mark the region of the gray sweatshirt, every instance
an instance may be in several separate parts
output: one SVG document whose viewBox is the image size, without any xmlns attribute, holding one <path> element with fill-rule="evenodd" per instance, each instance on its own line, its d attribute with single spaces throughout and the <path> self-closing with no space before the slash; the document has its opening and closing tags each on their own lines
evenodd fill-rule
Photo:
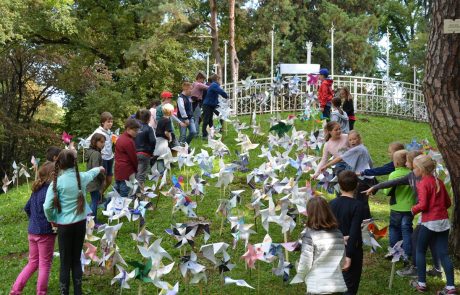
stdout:
<svg viewBox="0 0 460 295">
<path fill-rule="evenodd" d="M 331 113 L 331 117 L 330 120 L 338 122 L 340 124 L 342 133 L 347 134 L 349 133 L 349 121 L 347 113 L 344 111 L 342 111 L 342 115 L 337 109 L 333 109 Z"/>
</svg>

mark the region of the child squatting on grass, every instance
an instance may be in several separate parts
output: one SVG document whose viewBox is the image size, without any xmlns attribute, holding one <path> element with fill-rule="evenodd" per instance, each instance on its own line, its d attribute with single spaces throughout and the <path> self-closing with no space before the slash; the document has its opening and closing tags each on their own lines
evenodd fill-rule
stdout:
<svg viewBox="0 0 460 295">
<path fill-rule="evenodd" d="M 48 161 L 39 168 L 37 180 L 32 184 L 32 194 L 24 209 L 29 218 L 28 232 L 29 252 L 28 264 L 26 265 L 18 276 L 10 292 L 10 295 L 20 295 L 30 277 L 38 270 L 38 274 L 36 290 L 36 294 L 41 295 L 46 295 L 48 290 L 48 281 L 52 263 L 54 246 L 56 235 L 52 230 L 52 226 L 46 218 L 43 210 L 43 206 L 48 188 L 53 177 L 54 165 L 53 161 Z"/>
<path fill-rule="evenodd" d="M 48 221 L 57 224 L 57 228 L 60 259 L 60 269 L 59 284 L 60 294 L 65 295 L 69 295 L 70 273 L 72 271 L 74 294 L 78 295 L 82 294 L 82 271 L 80 259 L 86 230 L 86 217 L 91 211 L 85 199 L 86 189 L 87 185 L 101 173 L 106 172 L 103 167 L 92 168 L 90 171 L 79 173 L 77 159 L 74 152 L 70 150 L 62 150 L 59 155 L 55 165 L 54 178 L 47 190 L 46 197 L 43 207 L 45 215 Z"/>
<path fill-rule="evenodd" d="M 331 294 L 339 292 L 345 292 L 347 289 L 341 270 L 341 265 L 344 258 L 345 250 L 344 239 L 342 234 L 338 227 L 338 223 L 327 202 L 323 197 L 314 197 L 309 200 L 307 204 L 307 213 L 308 217 L 305 230 L 301 233 L 302 239 L 302 249 L 296 275 L 290 284 L 305 282 L 307 286 L 307 294 Z"/>
</svg>

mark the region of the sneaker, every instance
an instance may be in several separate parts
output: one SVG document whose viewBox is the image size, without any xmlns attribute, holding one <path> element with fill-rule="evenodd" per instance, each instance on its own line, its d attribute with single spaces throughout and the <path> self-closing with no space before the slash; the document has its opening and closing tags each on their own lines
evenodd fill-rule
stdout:
<svg viewBox="0 0 460 295">
<path fill-rule="evenodd" d="M 397 275 L 403 277 L 417 277 L 417 270 L 415 266 L 409 265 L 409 266 L 400 270 L 396 271 Z"/>
<path fill-rule="evenodd" d="M 442 271 L 435 269 L 437 268 L 433 268 L 429 270 L 425 273 L 429 276 L 442 278 L 440 277 L 442 277 Z"/>
<path fill-rule="evenodd" d="M 420 286 L 417 280 L 411 280 L 410 282 L 410 286 L 414 288 L 415 288 L 416 291 L 423 293 L 427 291 L 427 287 L 425 286 Z"/>
<path fill-rule="evenodd" d="M 456 289 L 450 289 L 450 290 L 446 288 L 445 288 L 442 290 L 437 292 L 436 294 L 439 295 L 456 295 L 457 293 Z"/>
</svg>

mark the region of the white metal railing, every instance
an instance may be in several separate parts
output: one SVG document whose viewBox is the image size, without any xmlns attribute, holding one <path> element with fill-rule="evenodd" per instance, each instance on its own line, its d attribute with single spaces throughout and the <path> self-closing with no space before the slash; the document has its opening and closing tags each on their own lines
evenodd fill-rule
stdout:
<svg viewBox="0 0 460 295">
<path fill-rule="evenodd" d="M 419 121 L 427 121 L 428 119 L 423 95 L 419 85 L 410 83 L 366 77 L 335 75 L 333 86 L 336 90 L 342 87 L 348 87 L 353 98 L 356 112 L 391 116 Z M 289 89 L 289 82 L 292 76 L 283 77 L 282 82 L 272 83 L 270 78 L 253 79 L 250 84 L 243 80 L 236 83 L 236 92 L 233 88 L 233 84 L 222 85 L 230 97 L 229 104 L 237 115 L 246 115 L 256 113 L 269 113 L 284 111 L 303 111 L 308 92 L 317 94 L 316 86 L 307 85 L 307 76 L 298 77 L 300 80 L 294 92 Z"/>
</svg>

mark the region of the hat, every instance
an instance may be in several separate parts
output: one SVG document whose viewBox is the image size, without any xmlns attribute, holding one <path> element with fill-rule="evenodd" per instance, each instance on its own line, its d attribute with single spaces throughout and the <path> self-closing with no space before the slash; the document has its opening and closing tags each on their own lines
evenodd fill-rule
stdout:
<svg viewBox="0 0 460 295">
<path fill-rule="evenodd" d="M 160 96 L 162 99 L 172 98 L 173 96 L 171 92 L 167 91 L 163 91 Z"/>
<path fill-rule="evenodd" d="M 320 69 L 319 74 L 321 75 L 325 75 L 323 76 L 327 77 L 329 76 L 329 72 L 327 68 L 324 68 Z"/>
</svg>

